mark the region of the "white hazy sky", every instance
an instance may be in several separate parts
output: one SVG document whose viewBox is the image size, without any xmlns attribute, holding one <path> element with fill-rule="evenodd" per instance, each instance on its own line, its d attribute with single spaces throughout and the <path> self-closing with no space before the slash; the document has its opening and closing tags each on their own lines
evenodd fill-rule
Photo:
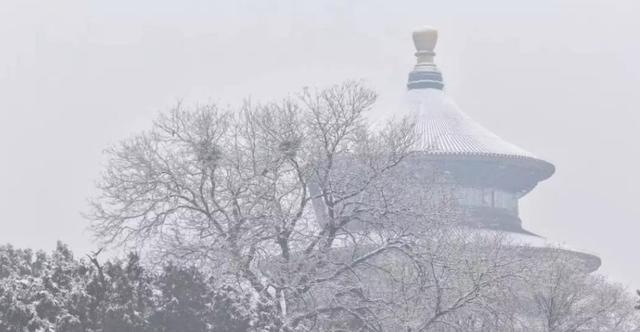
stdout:
<svg viewBox="0 0 640 332">
<path fill-rule="evenodd" d="M 629 286 L 640 287 L 640 266 L 637 259 L 640 245 L 640 75 L 640 0 L 437 1 L 429 0 L 402 1 L 360 0 L 301 1 L 297 0 L 258 1 L 76 0 L 0 0 L 0 243 L 51 250 L 57 239 L 69 243 L 79 254 L 95 248 L 81 214 L 104 162 L 103 148 L 149 126 L 158 111 L 166 110 L 179 99 L 237 104 L 247 95 L 260 100 L 279 97 L 305 86 L 321 86 L 349 79 L 364 79 L 382 95 L 376 114 L 394 114 L 402 103 L 407 75 L 414 63 L 411 30 L 426 23 L 440 28 L 437 60 L 445 76 L 447 89 L 465 112 L 502 137 L 556 164 L 558 172 L 522 200 L 521 214 L 525 227 L 549 238 L 599 255 L 603 260 L 602 272 Z"/>
</svg>

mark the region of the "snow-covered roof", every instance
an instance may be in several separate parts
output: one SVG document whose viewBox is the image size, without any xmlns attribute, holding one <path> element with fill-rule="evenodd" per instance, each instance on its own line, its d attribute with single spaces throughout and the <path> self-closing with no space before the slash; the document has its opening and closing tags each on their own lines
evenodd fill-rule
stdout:
<svg viewBox="0 0 640 332">
<path fill-rule="evenodd" d="M 434 154 L 477 155 L 486 155 L 537 159 L 534 155 L 523 149 L 502 139 L 476 122 L 460 110 L 453 100 L 442 90 L 431 88 L 409 89 L 408 96 L 408 107 L 415 117 L 418 140 L 416 149 Z"/>
<path fill-rule="evenodd" d="M 415 116 L 418 141 L 415 149 L 428 154 L 441 155 L 502 157 L 531 160 L 541 165 L 547 170 L 547 177 L 553 173 L 553 166 L 521 148 L 502 139 L 466 115 L 444 91 L 444 83 L 441 73 L 434 62 L 435 53 L 434 51 L 437 40 L 437 30 L 430 27 L 425 27 L 414 32 L 413 37 L 416 49 L 417 62 L 413 71 L 409 73 L 408 90 L 408 111 Z"/>
</svg>

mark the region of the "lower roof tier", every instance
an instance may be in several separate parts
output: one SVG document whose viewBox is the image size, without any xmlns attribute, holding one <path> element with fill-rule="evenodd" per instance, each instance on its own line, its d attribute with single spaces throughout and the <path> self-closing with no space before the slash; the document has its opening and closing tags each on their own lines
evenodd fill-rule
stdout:
<svg viewBox="0 0 640 332">
<path fill-rule="evenodd" d="M 552 255 L 565 254 L 575 259 L 582 264 L 582 268 L 584 272 L 595 272 L 601 265 L 601 259 L 595 254 L 571 247 L 565 244 L 556 242 L 540 236 L 518 232 L 501 231 L 473 228 L 468 229 L 475 234 L 486 236 L 497 236 L 501 237 L 511 245 L 526 248 L 531 252 L 539 255 L 550 254 Z"/>
</svg>

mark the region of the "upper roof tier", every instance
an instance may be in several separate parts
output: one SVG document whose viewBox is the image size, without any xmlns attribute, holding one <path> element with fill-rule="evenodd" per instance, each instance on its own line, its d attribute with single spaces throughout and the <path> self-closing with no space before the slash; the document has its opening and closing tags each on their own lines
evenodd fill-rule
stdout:
<svg viewBox="0 0 640 332">
<path fill-rule="evenodd" d="M 506 141 L 482 126 L 460 110 L 454 101 L 441 90 L 432 88 L 421 88 L 419 89 L 411 89 L 408 93 L 408 99 L 409 109 L 413 111 L 416 117 L 416 128 L 419 139 L 416 148 L 422 151 L 432 153 L 445 154 L 486 155 L 519 158 L 529 158 L 538 159 L 531 153 L 513 144 Z"/>
<path fill-rule="evenodd" d="M 443 91 L 444 83 L 441 73 L 433 61 L 435 54 L 434 50 L 437 39 L 437 30 L 430 27 L 425 27 L 414 32 L 413 37 L 416 48 L 417 63 L 413 71 L 409 74 L 408 87 L 408 108 L 416 115 L 416 128 L 419 139 L 416 149 L 430 155 L 474 156 L 503 159 L 504 158 L 522 160 L 540 170 L 537 180 L 542 180 L 550 176 L 554 171 L 553 165 L 538 158 L 529 152 L 502 139 L 463 113 L 452 99 Z"/>
</svg>

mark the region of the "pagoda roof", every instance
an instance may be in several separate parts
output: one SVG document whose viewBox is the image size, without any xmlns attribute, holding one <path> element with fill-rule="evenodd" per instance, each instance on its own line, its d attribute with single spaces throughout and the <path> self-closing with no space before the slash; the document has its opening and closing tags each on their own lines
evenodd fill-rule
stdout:
<svg viewBox="0 0 640 332">
<path fill-rule="evenodd" d="M 441 158 L 446 157 L 501 160 L 508 159 L 513 160 L 528 168 L 537 169 L 537 181 L 545 179 L 552 175 L 555 170 L 554 166 L 529 152 L 501 138 L 475 121 L 461 110 L 452 99 L 444 91 L 445 84 L 440 71 L 434 62 L 435 54 L 434 50 L 437 39 L 437 30 L 430 27 L 425 27 L 414 32 L 413 37 L 416 48 L 417 63 L 409 75 L 408 88 L 407 108 L 415 118 L 416 132 L 418 136 L 414 149 L 424 155 Z"/>
<path fill-rule="evenodd" d="M 430 88 L 413 89 L 408 92 L 408 108 L 415 117 L 415 124 L 418 137 L 415 148 L 420 151 L 432 154 L 461 155 L 474 155 L 529 159 L 539 159 L 533 154 L 501 138 L 481 125 L 459 109 L 455 102 L 445 94 L 442 90 Z"/>
</svg>

